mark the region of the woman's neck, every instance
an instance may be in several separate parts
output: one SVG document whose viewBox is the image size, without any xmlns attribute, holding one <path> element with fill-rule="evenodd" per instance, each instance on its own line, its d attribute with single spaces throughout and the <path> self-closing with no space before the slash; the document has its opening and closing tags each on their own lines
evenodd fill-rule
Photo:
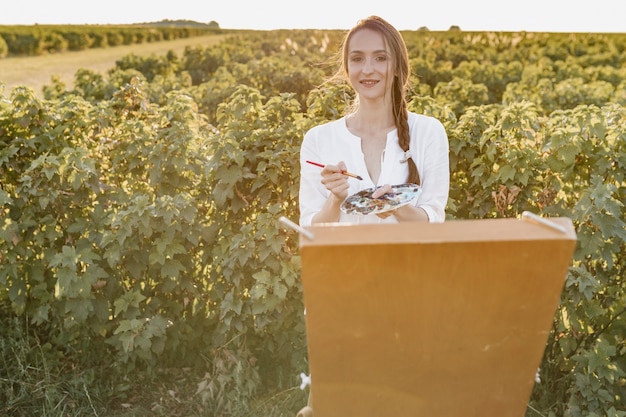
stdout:
<svg viewBox="0 0 626 417">
<path fill-rule="evenodd" d="M 355 112 L 348 116 L 347 124 L 351 130 L 372 134 L 379 134 L 382 132 L 387 133 L 395 128 L 395 121 L 392 114 L 391 107 L 376 106 L 366 103 L 360 103 L 359 106 Z"/>
</svg>

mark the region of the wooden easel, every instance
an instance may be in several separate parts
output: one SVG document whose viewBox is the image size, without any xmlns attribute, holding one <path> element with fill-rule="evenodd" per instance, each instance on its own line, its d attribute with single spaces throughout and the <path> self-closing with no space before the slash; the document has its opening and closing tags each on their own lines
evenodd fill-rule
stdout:
<svg viewBox="0 0 626 417">
<path fill-rule="evenodd" d="M 346 225 L 332 224 L 308 228 L 311 237 L 301 236 L 302 272 L 314 417 L 370 417 L 421 416 L 434 417 L 523 416 L 530 396 L 576 241 L 576 236 L 569 218 L 551 219 L 562 231 L 516 219 L 451 221 L 441 224 L 407 223 L 388 225 Z"/>
</svg>

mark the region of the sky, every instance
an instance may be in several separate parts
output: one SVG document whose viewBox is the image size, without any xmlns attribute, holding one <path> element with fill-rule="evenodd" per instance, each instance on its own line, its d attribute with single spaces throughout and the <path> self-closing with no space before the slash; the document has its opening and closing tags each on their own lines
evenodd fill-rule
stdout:
<svg viewBox="0 0 626 417">
<path fill-rule="evenodd" d="M 184 19 L 207 23 L 215 20 L 223 29 L 251 29 L 262 30 L 285 29 L 350 29 L 358 19 L 374 14 L 383 17 L 400 30 L 414 30 L 424 27 L 434 31 L 447 30 L 454 25 L 465 31 L 587 32 L 611 32 L 626 33 L 626 0 L 527 0 L 523 1 L 491 0 L 364 0 L 358 1 L 336 0 L 310 0 L 303 2 L 292 0 L 109 0 L 94 2 L 83 0 L 0 0 L 0 25 L 65 24 L 122 24 Z"/>
</svg>

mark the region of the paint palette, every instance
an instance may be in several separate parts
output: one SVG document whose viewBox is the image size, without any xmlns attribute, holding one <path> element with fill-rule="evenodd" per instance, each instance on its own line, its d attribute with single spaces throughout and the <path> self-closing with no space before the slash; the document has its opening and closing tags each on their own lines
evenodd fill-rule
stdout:
<svg viewBox="0 0 626 417">
<path fill-rule="evenodd" d="M 413 184 L 392 185 L 392 192 L 377 198 L 372 197 L 373 193 L 378 187 L 365 189 L 349 196 L 341 205 L 341 209 L 344 213 L 351 214 L 361 215 L 378 214 L 397 209 L 416 200 L 421 192 L 420 186 Z"/>
</svg>

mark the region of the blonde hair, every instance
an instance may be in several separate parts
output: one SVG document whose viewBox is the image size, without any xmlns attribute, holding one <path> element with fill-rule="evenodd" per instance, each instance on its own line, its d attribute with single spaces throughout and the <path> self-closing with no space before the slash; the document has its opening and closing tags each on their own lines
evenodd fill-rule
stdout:
<svg viewBox="0 0 626 417">
<path fill-rule="evenodd" d="M 401 148 L 405 153 L 409 151 L 410 139 L 406 98 L 410 88 L 410 66 L 407 47 L 402 36 L 398 30 L 385 20 L 377 16 L 370 16 L 357 22 L 355 26 L 346 33 L 341 45 L 341 56 L 340 67 L 335 77 L 349 80 L 348 69 L 349 42 L 353 34 L 363 29 L 370 29 L 381 34 L 390 51 L 394 67 L 392 73 L 394 74 L 391 91 L 392 111 L 394 122 L 398 132 L 399 144 Z M 420 177 L 415 162 L 411 156 L 407 161 L 409 168 L 408 183 L 420 184 Z"/>
</svg>

